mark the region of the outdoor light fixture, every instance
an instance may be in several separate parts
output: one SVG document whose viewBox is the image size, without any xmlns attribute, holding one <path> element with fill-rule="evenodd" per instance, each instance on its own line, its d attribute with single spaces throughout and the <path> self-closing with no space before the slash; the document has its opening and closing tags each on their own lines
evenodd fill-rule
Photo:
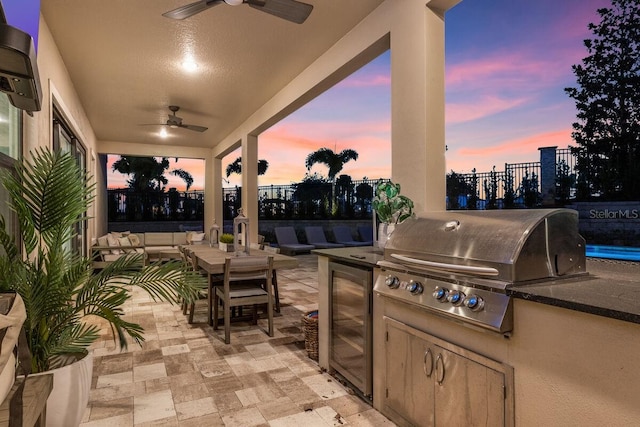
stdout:
<svg viewBox="0 0 640 427">
<path fill-rule="evenodd" d="M 238 215 L 234 218 L 233 222 L 234 232 L 234 244 L 235 252 L 236 256 L 250 255 L 249 230 L 249 219 L 244 216 L 242 207 L 238 211 Z"/>
</svg>

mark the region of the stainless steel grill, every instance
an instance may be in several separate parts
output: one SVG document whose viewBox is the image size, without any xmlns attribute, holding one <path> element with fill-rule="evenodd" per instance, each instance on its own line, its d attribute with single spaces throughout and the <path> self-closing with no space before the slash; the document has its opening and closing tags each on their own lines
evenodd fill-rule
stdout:
<svg viewBox="0 0 640 427">
<path fill-rule="evenodd" d="M 566 209 L 537 209 L 532 210 L 454 211 L 428 212 L 407 220 L 396 227 L 385 248 L 383 261 L 378 263 L 384 274 L 379 275 L 373 289 L 380 294 L 431 310 L 449 317 L 502 333 L 510 331 L 513 326 L 511 300 L 506 294 L 507 288 L 533 282 L 554 280 L 586 273 L 585 240 L 578 234 L 578 212 Z"/>
</svg>

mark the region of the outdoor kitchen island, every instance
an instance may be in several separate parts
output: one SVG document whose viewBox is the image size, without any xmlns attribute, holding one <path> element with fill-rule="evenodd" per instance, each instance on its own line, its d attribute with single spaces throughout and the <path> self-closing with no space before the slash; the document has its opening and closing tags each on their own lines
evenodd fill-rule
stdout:
<svg viewBox="0 0 640 427">
<path fill-rule="evenodd" d="M 435 353 L 401 354 L 406 348 L 394 344 L 394 348 L 386 349 L 388 332 L 413 329 L 419 332 L 407 336 L 407 342 L 448 342 L 463 348 L 467 355 L 488 368 L 480 373 L 503 376 L 505 387 L 513 388 L 498 394 L 505 397 L 504 424 L 523 426 L 607 426 L 637 425 L 640 418 L 640 298 L 640 264 L 587 259 L 587 277 L 529 284 L 505 291 L 511 299 L 513 311 L 513 330 L 504 334 L 480 329 L 472 325 L 429 312 L 410 304 L 397 304 L 373 292 L 373 406 L 401 426 L 407 422 L 396 416 L 383 402 L 387 372 L 394 371 L 396 365 L 414 365 L 417 369 L 412 374 L 400 379 L 407 388 L 420 387 L 405 396 L 409 405 L 428 407 L 444 387 L 424 381 L 424 364 L 428 357 L 436 357 Z M 320 294 L 319 308 L 320 366 L 329 369 L 329 261 L 355 262 L 361 266 L 374 269 L 374 283 L 379 276 L 389 274 L 375 264 L 384 257 L 372 247 L 317 251 Z M 464 408 L 474 394 L 457 392 L 453 397 L 454 408 Z M 444 384 L 460 372 L 444 370 Z M 469 381 L 469 389 L 479 382 L 478 377 Z M 394 319 L 403 319 L 400 330 Z M 485 389 L 488 396 L 495 390 Z M 489 405 L 482 410 L 495 408 Z"/>
</svg>

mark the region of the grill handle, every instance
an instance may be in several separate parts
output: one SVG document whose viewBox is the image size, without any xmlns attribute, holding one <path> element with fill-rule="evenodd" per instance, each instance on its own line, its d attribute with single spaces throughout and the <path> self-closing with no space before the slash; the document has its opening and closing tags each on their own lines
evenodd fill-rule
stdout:
<svg viewBox="0 0 640 427">
<path fill-rule="evenodd" d="M 496 276 L 500 274 L 497 269 L 490 267 L 485 267 L 469 266 L 452 264 L 435 262 L 418 259 L 398 254 L 391 254 L 390 256 L 400 261 L 437 269 L 450 271 L 451 272 L 482 276 Z"/>
</svg>

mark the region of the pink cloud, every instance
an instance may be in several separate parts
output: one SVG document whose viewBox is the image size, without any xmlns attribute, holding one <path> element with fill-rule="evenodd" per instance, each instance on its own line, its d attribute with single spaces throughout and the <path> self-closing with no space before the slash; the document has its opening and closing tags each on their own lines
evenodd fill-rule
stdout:
<svg viewBox="0 0 640 427">
<path fill-rule="evenodd" d="M 483 99 L 471 100 L 467 103 L 457 103 L 451 102 L 446 104 L 445 109 L 445 118 L 447 124 L 451 124 L 467 122 L 496 114 L 522 105 L 528 102 L 528 98 L 505 98 L 493 95 L 485 95 Z"/>
<path fill-rule="evenodd" d="M 494 165 L 498 171 L 502 169 L 504 163 L 534 162 L 539 161 L 539 148 L 553 146 L 564 149 L 573 144 L 571 137 L 572 128 L 566 128 L 549 132 L 545 132 L 505 141 L 499 144 L 480 147 L 464 147 L 453 150 L 447 153 L 447 170 L 453 170 L 460 173 L 468 173 L 474 168 L 479 172 L 489 172 Z"/>
</svg>

